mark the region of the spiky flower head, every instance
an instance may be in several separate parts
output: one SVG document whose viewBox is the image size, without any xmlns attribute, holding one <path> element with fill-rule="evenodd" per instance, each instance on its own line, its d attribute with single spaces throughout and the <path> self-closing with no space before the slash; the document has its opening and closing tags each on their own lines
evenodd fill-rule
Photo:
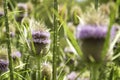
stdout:
<svg viewBox="0 0 120 80">
<path fill-rule="evenodd" d="M 52 67 L 48 62 L 47 64 L 46 62 L 42 64 L 42 80 L 44 79 L 47 80 L 51 80 L 52 76 Z"/>
<path fill-rule="evenodd" d="M 88 11 L 82 15 L 82 17 L 80 19 L 81 21 L 77 28 L 76 33 L 76 37 L 78 40 L 83 53 L 84 53 L 85 60 L 90 61 L 92 60 L 93 62 L 93 60 L 97 62 L 101 61 L 102 57 L 101 59 L 101 55 L 105 41 L 106 36 L 108 31 L 109 23 L 109 17 L 104 14 L 106 13 L 101 12 L 99 9 L 99 7 L 97 11 L 93 5 L 92 6 L 93 7 L 89 8 L 86 9 L 90 11 Z M 110 31 L 111 31 L 110 34 L 110 41 L 108 42 L 112 41 L 112 40 L 115 35 L 116 31 L 116 27 L 114 26 L 113 26 Z"/>
<path fill-rule="evenodd" d="M 47 52 L 49 47 L 50 41 L 50 35 L 49 31 L 43 23 L 39 23 L 34 21 L 32 22 L 31 22 L 30 26 L 31 26 L 32 40 L 33 41 L 36 53 L 36 55 L 43 54 L 41 55 L 46 55 Z"/>
<path fill-rule="evenodd" d="M 7 50 L 2 48 L 1 47 L 0 54 L 0 73 L 2 73 L 8 70 L 8 68 L 9 62 L 7 56 L 8 58 L 7 54 Z"/>
<path fill-rule="evenodd" d="M 92 25 L 101 26 L 101 25 L 105 26 L 106 24 L 106 27 L 109 23 L 109 19 L 107 15 L 107 18 L 106 16 L 100 9 L 99 7 L 98 10 L 96 10 L 94 5 L 92 3 L 91 7 L 88 7 L 86 12 L 82 15 L 81 14 L 80 21 L 81 24 L 85 24 L 88 25 L 86 24 Z"/>
</svg>

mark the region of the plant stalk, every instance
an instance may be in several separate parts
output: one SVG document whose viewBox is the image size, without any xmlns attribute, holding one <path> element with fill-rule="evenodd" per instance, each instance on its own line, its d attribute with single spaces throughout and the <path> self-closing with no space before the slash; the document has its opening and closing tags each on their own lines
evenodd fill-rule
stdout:
<svg viewBox="0 0 120 80">
<path fill-rule="evenodd" d="M 99 70 L 98 72 L 99 67 L 96 65 L 91 65 L 90 70 L 90 80 L 98 80 L 99 78 Z"/>
<path fill-rule="evenodd" d="M 7 39 L 6 40 L 8 52 L 9 65 L 10 73 L 10 80 L 14 80 L 13 67 L 13 63 L 11 55 L 11 49 L 10 36 L 9 28 L 8 17 L 7 4 L 7 0 L 4 0 L 4 15 L 5 13 L 4 17 L 5 21 L 6 33 Z"/>
<path fill-rule="evenodd" d="M 37 57 L 37 61 L 38 71 L 38 79 L 36 80 L 41 80 L 41 58 L 42 58 L 40 54 L 40 57 Z"/>
<path fill-rule="evenodd" d="M 57 48 L 58 50 L 57 45 L 57 40 L 58 42 L 57 38 L 58 32 L 57 33 L 58 27 L 58 20 L 56 15 L 54 13 L 54 32 L 53 39 L 54 37 L 53 42 L 53 78 L 52 76 L 53 79 L 51 80 L 57 80 L 56 73 L 57 75 L 57 70 L 56 66 L 57 60 L 56 62 L 57 57 L 56 53 L 57 55 Z M 58 11 L 58 5 L 57 0 L 54 0 L 54 9 L 57 13 Z"/>
</svg>

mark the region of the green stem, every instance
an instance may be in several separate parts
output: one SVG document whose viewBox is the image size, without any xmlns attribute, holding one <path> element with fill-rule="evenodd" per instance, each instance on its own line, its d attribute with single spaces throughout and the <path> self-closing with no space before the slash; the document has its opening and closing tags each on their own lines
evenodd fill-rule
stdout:
<svg viewBox="0 0 120 80">
<path fill-rule="evenodd" d="M 25 56 L 24 64 L 25 62 L 26 64 L 24 70 L 28 70 L 29 60 L 30 56 L 29 55 Z M 26 77 L 27 73 L 26 71 L 23 75 L 24 78 Z M 22 79 L 24 80 L 26 79 Z"/>
<path fill-rule="evenodd" d="M 7 4 L 7 0 L 4 0 L 4 8 L 5 20 L 6 34 L 7 38 L 7 42 L 8 56 L 9 62 L 10 76 L 10 80 L 14 80 L 13 69 L 13 64 L 11 54 L 11 49 L 10 36 L 9 28 L 8 17 Z"/>
<path fill-rule="evenodd" d="M 99 67 L 96 65 L 91 65 L 90 70 L 90 80 L 98 80 L 99 78 L 99 70 L 98 72 Z"/>
<path fill-rule="evenodd" d="M 37 61 L 38 71 L 38 79 L 36 80 L 41 80 L 41 58 L 43 57 L 39 56 L 41 57 L 37 57 Z"/>
<path fill-rule="evenodd" d="M 95 0 L 95 8 L 97 11 L 98 7 L 98 0 Z"/>
<path fill-rule="evenodd" d="M 56 15 L 54 13 L 54 33 L 53 38 L 54 36 L 53 43 L 53 79 L 51 80 L 57 80 L 56 76 L 57 72 L 56 64 L 56 60 L 57 54 L 56 56 L 57 52 L 57 48 L 58 50 L 57 45 L 57 37 L 58 31 L 57 33 L 58 28 L 57 30 L 58 26 L 58 20 Z M 58 11 L 58 5 L 57 0 L 54 0 L 54 9 L 57 13 Z"/>
</svg>

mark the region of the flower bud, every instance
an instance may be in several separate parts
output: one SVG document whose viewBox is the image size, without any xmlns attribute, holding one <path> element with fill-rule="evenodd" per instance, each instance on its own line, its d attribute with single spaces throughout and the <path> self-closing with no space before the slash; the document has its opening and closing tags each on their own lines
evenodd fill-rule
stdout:
<svg viewBox="0 0 120 80">
<path fill-rule="evenodd" d="M 45 80 L 43 79 L 47 80 L 51 80 L 52 76 L 52 66 L 51 65 L 47 63 L 43 63 L 42 66 L 42 80 Z"/>
</svg>

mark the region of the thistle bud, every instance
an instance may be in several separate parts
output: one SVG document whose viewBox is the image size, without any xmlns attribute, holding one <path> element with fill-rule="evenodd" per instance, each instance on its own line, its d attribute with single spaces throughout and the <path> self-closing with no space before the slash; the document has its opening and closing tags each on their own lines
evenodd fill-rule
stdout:
<svg viewBox="0 0 120 80">
<path fill-rule="evenodd" d="M 42 66 L 42 80 L 45 80 L 43 79 L 47 80 L 51 80 L 52 76 L 52 66 L 51 65 L 47 63 L 43 63 Z"/>
<path fill-rule="evenodd" d="M 85 60 L 88 62 L 94 61 L 96 62 L 100 62 L 102 60 L 102 56 L 101 56 L 103 49 L 103 48 L 105 41 L 106 36 L 108 31 L 109 19 L 105 16 L 104 15 L 104 14 L 100 12 L 95 10 L 95 8 L 89 9 L 90 11 L 86 12 L 88 13 L 84 15 L 83 22 L 84 22 L 83 24 L 79 24 L 77 28 L 76 34 L 76 38 L 77 38 L 80 44 L 81 49 L 84 55 Z M 110 43 L 115 35 L 116 30 L 117 29 L 113 26 L 110 31 L 111 31 L 110 34 L 110 39 L 109 43 Z M 110 52 L 109 55 L 111 55 Z M 108 56 L 108 55 L 109 54 L 105 55 Z"/>
</svg>

